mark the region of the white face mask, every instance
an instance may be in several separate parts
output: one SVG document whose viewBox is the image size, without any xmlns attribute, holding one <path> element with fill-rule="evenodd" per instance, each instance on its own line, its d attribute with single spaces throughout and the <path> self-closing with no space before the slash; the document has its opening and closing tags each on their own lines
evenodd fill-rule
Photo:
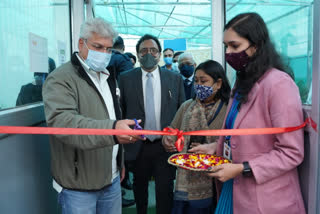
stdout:
<svg viewBox="0 0 320 214">
<path fill-rule="evenodd" d="M 179 71 L 178 64 L 178 62 L 174 62 L 176 63 L 172 63 L 172 68 L 178 71 Z"/>
<path fill-rule="evenodd" d="M 112 54 L 108 53 L 100 52 L 92 50 L 87 47 L 86 42 L 84 42 L 88 50 L 88 55 L 86 60 L 85 61 L 85 62 L 93 71 L 100 72 L 105 70 L 108 65 L 110 61 L 111 57 Z"/>
</svg>

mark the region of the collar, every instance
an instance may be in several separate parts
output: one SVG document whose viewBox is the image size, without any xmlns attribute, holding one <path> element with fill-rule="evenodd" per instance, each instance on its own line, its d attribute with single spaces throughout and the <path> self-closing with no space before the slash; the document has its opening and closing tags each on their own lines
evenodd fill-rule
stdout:
<svg viewBox="0 0 320 214">
<path fill-rule="evenodd" d="M 159 77 L 157 76 L 160 76 L 159 72 L 159 68 L 157 65 L 156 69 L 151 72 L 149 72 L 145 71 L 142 67 L 141 69 L 143 78 L 144 77 L 146 77 L 147 73 L 152 73 L 154 78 L 155 79 Z"/>
<path fill-rule="evenodd" d="M 193 80 L 194 74 L 188 78 L 184 77 L 186 76 L 181 75 L 183 79 L 184 80 L 189 79 L 191 83 Z"/>
</svg>

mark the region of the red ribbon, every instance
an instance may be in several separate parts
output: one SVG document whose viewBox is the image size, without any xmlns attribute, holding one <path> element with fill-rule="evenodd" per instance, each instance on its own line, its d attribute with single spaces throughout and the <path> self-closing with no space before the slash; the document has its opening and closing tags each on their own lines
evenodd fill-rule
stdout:
<svg viewBox="0 0 320 214">
<path fill-rule="evenodd" d="M 166 128 L 165 127 L 163 131 L 168 133 L 170 132 L 177 136 L 177 139 L 175 143 L 175 147 L 176 147 L 178 151 L 182 151 L 182 150 L 184 146 L 184 139 L 183 135 L 187 135 L 183 133 L 184 132 L 178 129 L 174 129 L 169 127 Z"/>
<path fill-rule="evenodd" d="M 107 129 L 99 129 L 77 128 L 63 128 L 41 127 L 31 127 L 9 126 L 0 126 L 0 133 L 7 134 L 47 134 L 70 135 L 160 135 L 177 136 L 177 141 L 174 143 L 178 151 L 182 151 L 184 144 L 184 135 L 214 136 L 241 135 L 255 135 L 272 134 L 276 134 L 290 132 L 298 130 L 305 127 L 305 126 L 310 125 L 317 133 L 317 124 L 313 121 L 311 117 L 308 117 L 303 124 L 294 127 L 272 128 L 261 128 L 239 129 L 232 129 L 210 130 L 205 130 L 184 132 L 178 129 L 166 128 L 162 131 L 142 130 L 129 130 Z"/>
</svg>

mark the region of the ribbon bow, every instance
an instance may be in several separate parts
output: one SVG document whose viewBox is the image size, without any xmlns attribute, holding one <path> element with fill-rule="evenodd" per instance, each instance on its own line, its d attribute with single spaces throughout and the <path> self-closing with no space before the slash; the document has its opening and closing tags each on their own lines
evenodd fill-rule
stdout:
<svg viewBox="0 0 320 214">
<path fill-rule="evenodd" d="M 175 129 L 168 127 L 166 128 L 164 128 L 163 131 L 171 134 L 167 134 L 169 135 L 173 135 L 177 136 L 177 139 L 175 143 L 175 146 L 179 152 L 182 151 L 182 150 L 184 146 L 184 140 L 183 131 L 179 130 L 180 129 Z"/>
</svg>

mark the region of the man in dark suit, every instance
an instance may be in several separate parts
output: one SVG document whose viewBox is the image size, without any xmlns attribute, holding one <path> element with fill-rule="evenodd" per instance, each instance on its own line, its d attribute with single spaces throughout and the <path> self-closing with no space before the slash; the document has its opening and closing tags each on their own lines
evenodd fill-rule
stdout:
<svg viewBox="0 0 320 214">
<path fill-rule="evenodd" d="M 194 87 L 194 73 L 196 66 L 196 64 L 193 56 L 191 53 L 185 52 L 180 55 L 178 59 L 178 64 L 180 72 L 184 81 L 185 95 L 187 100 L 194 97 L 195 96 Z"/>
<path fill-rule="evenodd" d="M 161 47 L 157 38 L 151 35 L 145 34 L 138 42 L 136 46 L 137 55 L 141 66 L 123 74 L 119 77 L 121 96 L 121 100 L 123 115 L 126 118 L 131 118 L 142 119 L 141 126 L 148 130 L 161 130 L 166 127 L 169 126 L 177 110 L 185 99 L 183 81 L 180 74 L 161 69 L 158 65 L 161 54 Z M 161 144 L 162 136 L 146 136 L 147 140 L 137 142 L 126 147 L 125 152 L 126 159 L 134 161 L 134 179 L 133 184 L 137 210 L 137 214 L 143 214 L 147 213 L 148 199 L 148 183 L 151 177 L 154 176 L 156 188 L 156 206 L 157 214 L 166 214 L 171 213 L 173 198 L 173 183 L 175 176 L 175 168 L 166 163 L 170 154 L 165 151 Z"/>
</svg>

